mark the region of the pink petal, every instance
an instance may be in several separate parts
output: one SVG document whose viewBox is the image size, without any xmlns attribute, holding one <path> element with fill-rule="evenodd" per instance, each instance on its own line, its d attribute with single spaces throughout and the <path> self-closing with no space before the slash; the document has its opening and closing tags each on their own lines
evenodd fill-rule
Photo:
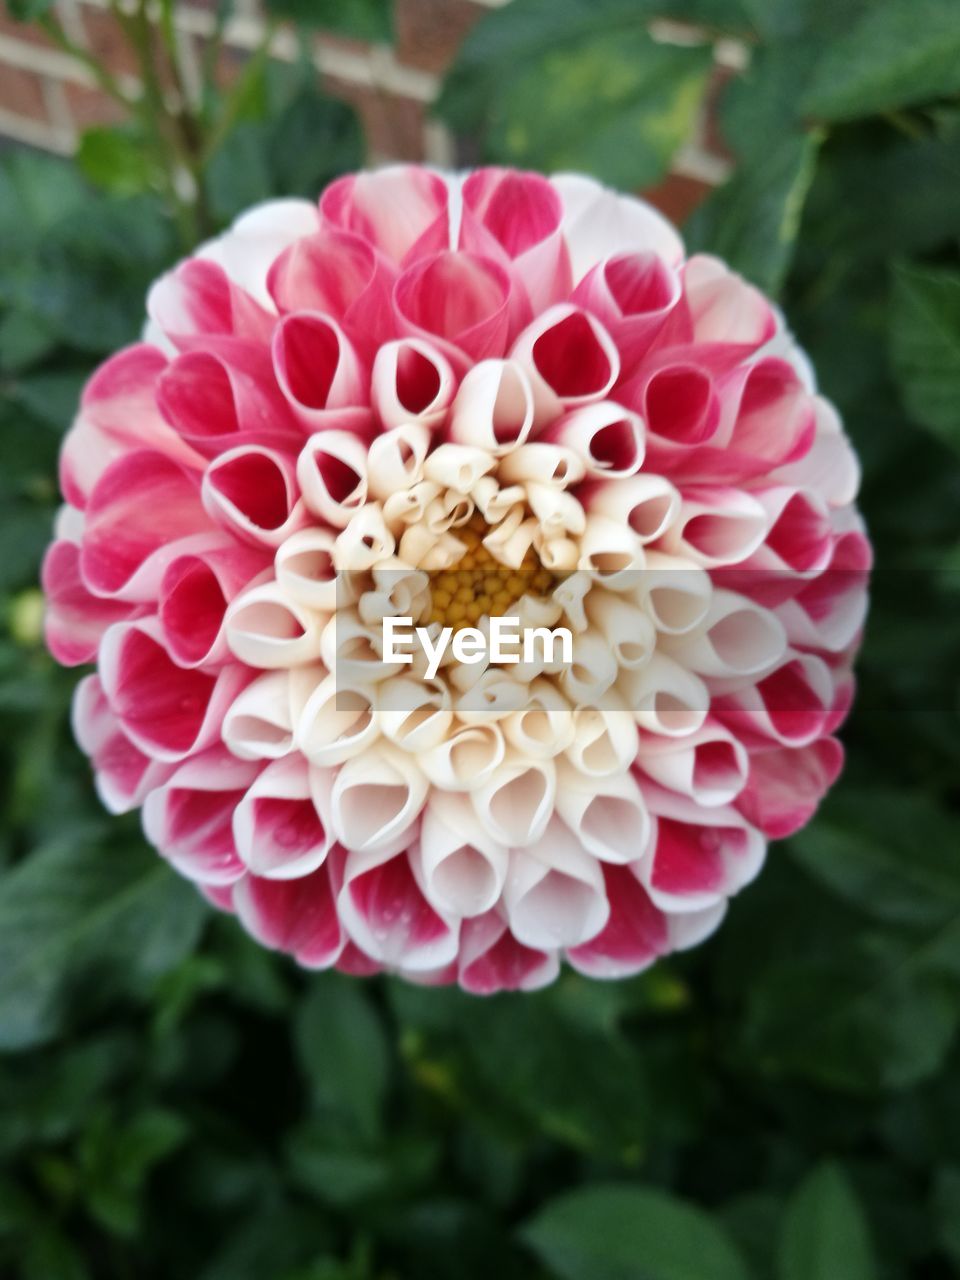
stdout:
<svg viewBox="0 0 960 1280">
<path fill-rule="evenodd" d="M 389 166 L 378 171 L 345 176 L 326 187 L 320 201 L 320 212 L 324 222 L 342 230 L 354 232 L 396 263 L 416 257 L 417 242 L 429 237 L 430 242 L 442 241 L 441 247 L 449 246 L 448 186 L 441 176 L 419 166 Z"/>
<path fill-rule="evenodd" d="M 620 253 L 597 265 L 578 285 L 571 299 L 591 312 L 602 321 L 617 345 L 625 375 L 629 376 L 646 353 L 680 301 L 681 288 L 678 276 L 655 252 Z"/>
<path fill-rule="evenodd" d="M 463 369 L 466 357 L 472 362 L 503 354 L 517 326 L 520 304 L 514 294 L 506 270 L 493 260 L 469 253 L 447 251 L 421 259 L 405 270 L 396 283 L 393 303 L 396 320 L 401 332 L 434 340 L 444 354 Z"/>
<path fill-rule="evenodd" d="M 460 232 L 460 247 L 489 256 L 503 255 L 513 266 L 515 276 L 521 282 L 534 309 L 539 310 L 567 297 L 572 284 L 572 275 L 567 247 L 561 231 L 563 208 L 560 198 L 550 182 L 540 175 L 495 168 L 473 170 L 464 183 L 462 189 L 464 206 Z"/>
<path fill-rule="evenodd" d="M 541 951 L 524 945 L 513 937 L 505 920 L 494 909 L 483 916 L 464 921 L 461 930 L 461 943 L 458 961 L 458 980 L 463 989 L 475 995 L 490 995 L 502 991 L 535 990 L 554 981 L 559 967 L 556 953 Z"/>
<path fill-rule="evenodd" d="M 801 828 L 811 819 L 823 797 L 839 776 L 844 760 L 843 748 L 837 739 L 828 737 L 796 749 L 785 747 L 752 753 L 749 784 L 737 801 L 737 807 L 746 818 L 772 839 L 785 838 Z"/>
<path fill-rule="evenodd" d="M 140 806 L 150 791 L 166 782 L 174 766 L 159 763 L 146 755 L 125 736 L 116 717 L 110 709 L 98 677 L 92 674 L 80 682 L 74 693 L 71 718 L 74 735 L 81 748 L 90 758 L 96 774 L 97 791 L 105 807 L 113 814 L 128 812 Z"/>
<path fill-rule="evenodd" d="M 385 965 L 419 970 L 436 968 L 448 963 L 456 955 L 457 935 L 426 899 L 415 880 L 407 853 L 402 853 L 364 869 L 364 856 L 352 854 L 347 863 L 346 878 L 339 900 L 340 914 L 351 937 L 366 954 Z"/>
<path fill-rule="evenodd" d="M 159 280 L 151 289 L 147 304 L 149 314 L 162 331 L 178 345 L 192 335 L 230 335 L 262 342 L 269 340 L 275 320 L 247 291 L 231 280 L 223 267 L 214 261 L 195 257 L 187 260 Z"/>
<path fill-rule="evenodd" d="M 251 935 L 268 948 L 292 954 L 305 968 L 324 969 L 334 965 L 342 954 L 345 940 L 338 916 L 329 867 L 325 865 L 308 875 L 284 881 L 249 875 L 238 882 L 233 892 L 233 902 L 240 920 Z"/>
<path fill-rule="evenodd" d="M 297 528 L 305 522 L 296 482 L 295 465 L 287 454 L 255 445 L 247 445 L 223 453 L 210 465 L 203 479 L 202 496 L 204 507 L 221 526 L 254 546 L 276 548 Z"/>
<path fill-rule="evenodd" d="M 41 580 L 46 599 L 45 632 L 46 644 L 56 661 L 68 667 L 94 661 L 102 635 L 109 626 L 132 615 L 137 607 L 120 601 L 100 598 L 91 594 L 82 581 L 79 563 L 80 549 L 75 543 L 61 539 L 49 547 L 43 561 Z"/>
<path fill-rule="evenodd" d="M 302 433 L 275 381 L 268 351 L 265 347 L 246 343 L 219 344 L 219 350 L 189 350 L 173 360 L 158 380 L 156 396 L 158 408 L 167 422 L 188 444 L 206 457 L 214 457 L 224 450 L 245 443 L 287 445 L 295 449 L 302 440 Z"/>
<path fill-rule="evenodd" d="M 149 600 L 155 595 L 172 544 L 182 538 L 213 528 L 200 500 L 199 477 L 158 452 L 144 449 L 120 457 L 107 468 L 89 497 L 80 563 L 82 578 L 90 590 L 98 594 L 132 600 Z"/>
<path fill-rule="evenodd" d="M 238 761 L 219 745 L 184 762 L 163 786 L 151 792 L 143 805 L 143 827 L 147 838 L 185 877 L 208 884 L 229 884 L 243 877 L 246 870 L 237 855 L 232 833 L 232 818 L 235 807 L 256 775 L 259 766 L 250 762 Z"/>
<path fill-rule="evenodd" d="M 567 957 L 575 969 L 593 978 L 621 978 L 637 973 L 648 967 L 661 955 L 671 949 L 666 917 L 653 903 L 629 866 L 603 865 L 606 892 L 611 908 L 610 919 L 602 931 L 588 942 L 567 951 Z"/>
<path fill-rule="evenodd" d="M 397 272 L 368 243 L 357 235 L 326 229 L 316 235 L 303 238 L 286 250 L 274 263 L 268 279 L 268 286 L 280 313 L 303 311 L 323 313 L 338 322 L 365 355 L 370 356 L 394 334 L 390 299 Z"/>
<path fill-rule="evenodd" d="M 160 584 L 158 614 L 168 651 L 179 666 L 192 667 L 223 660 L 229 655 L 222 632 L 224 614 L 229 603 L 250 581 L 270 566 L 269 554 L 220 535 L 214 535 L 209 547 L 179 555 L 168 564 Z"/>
<path fill-rule="evenodd" d="M 318 312 L 299 312 L 286 315 L 277 327 L 272 346 L 273 365 L 281 391 L 294 415 L 305 430 L 344 429 L 364 432 L 371 428 L 370 413 L 366 406 L 368 399 L 368 381 L 366 373 L 350 341 L 334 321 Z"/>
<path fill-rule="evenodd" d="M 128 735 L 142 751 L 159 760 L 178 761 L 218 740 L 224 712 L 252 674 L 235 664 L 215 676 L 196 669 L 186 669 L 175 665 L 163 645 L 158 623 L 148 620 L 117 624 L 106 633 L 100 648 L 99 673 L 108 701 Z"/>
</svg>

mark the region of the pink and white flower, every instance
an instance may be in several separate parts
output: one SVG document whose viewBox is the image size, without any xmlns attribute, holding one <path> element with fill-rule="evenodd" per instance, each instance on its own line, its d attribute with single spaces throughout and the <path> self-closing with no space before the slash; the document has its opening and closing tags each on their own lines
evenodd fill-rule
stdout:
<svg viewBox="0 0 960 1280">
<path fill-rule="evenodd" d="M 803 826 L 843 766 L 836 732 L 853 698 L 851 669 L 865 617 L 871 550 L 855 506 L 858 465 L 838 419 L 771 303 L 714 257 L 686 255 L 677 231 L 649 206 L 582 178 L 479 169 L 463 178 L 403 167 L 342 177 L 314 203 L 288 199 L 259 206 L 153 286 L 145 341 L 112 356 L 89 381 L 60 459 L 64 508 L 44 565 L 49 649 L 64 665 L 97 664 L 76 689 L 74 729 L 111 812 L 142 808 L 144 831 L 159 853 L 266 946 L 286 951 L 307 967 L 396 972 L 418 982 L 456 982 L 473 993 L 536 988 L 555 979 L 562 960 L 591 977 L 624 977 L 706 937 L 762 865 L 768 843 Z M 513 595 L 521 618 L 574 633 L 574 663 L 443 664 L 434 676 L 383 659 L 383 617 L 431 618 L 442 575 L 470 555 L 469 529 L 481 529 L 484 554 L 509 576 L 533 561 L 550 582 Z"/>
</svg>

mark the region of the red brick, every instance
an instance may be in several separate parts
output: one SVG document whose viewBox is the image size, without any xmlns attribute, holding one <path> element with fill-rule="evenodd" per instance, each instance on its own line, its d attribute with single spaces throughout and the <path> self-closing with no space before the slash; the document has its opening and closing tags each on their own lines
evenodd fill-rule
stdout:
<svg viewBox="0 0 960 1280">
<path fill-rule="evenodd" d="M 443 72 L 451 65 L 466 34 L 483 14 L 483 9 L 467 0 L 395 0 L 394 15 L 397 59 L 403 64 L 437 73 Z"/>
<path fill-rule="evenodd" d="M 723 135 L 720 114 L 724 91 L 729 83 L 738 73 L 731 68 L 716 64 L 713 70 L 705 98 L 704 109 L 705 114 L 704 143 L 707 150 L 721 158 L 732 160 L 733 155 Z"/>
<path fill-rule="evenodd" d="M 647 189 L 642 192 L 643 197 L 657 208 L 674 223 L 680 225 L 705 198 L 713 188 L 702 180 L 679 174 L 670 174 L 656 186 Z"/>
<path fill-rule="evenodd" d="M 0 34 L 37 46 L 49 48 L 55 47 L 42 28 L 33 23 L 17 21 L 8 14 L 4 5 L 0 1 Z"/>
<path fill-rule="evenodd" d="M 423 103 L 325 76 L 324 89 L 332 95 L 349 103 L 358 111 L 365 138 L 368 154 L 397 160 L 420 161 L 424 160 L 424 125 L 425 111 Z"/>
<path fill-rule="evenodd" d="M 129 117 L 123 107 L 101 90 L 72 83 L 64 83 L 64 89 L 68 105 L 75 127 L 79 132 L 95 126 L 121 124 Z"/>
<path fill-rule="evenodd" d="M 82 12 L 89 50 L 101 65 L 115 75 L 137 75 L 139 71 L 137 57 L 115 15 L 108 10 L 83 5 Z"/>
<path fill-rule="evenodd" d="M 42 77 L 34 72 L 0 63 L 0 110 L 37 122 L 49 123 L 49 119 L 44 94 Z"/>
</svg>

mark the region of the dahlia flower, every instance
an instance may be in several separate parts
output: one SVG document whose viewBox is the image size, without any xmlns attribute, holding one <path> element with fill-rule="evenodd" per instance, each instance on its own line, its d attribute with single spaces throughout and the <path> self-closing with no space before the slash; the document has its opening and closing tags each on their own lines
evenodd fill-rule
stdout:
<svg viewBox="0 0 960 1280">
<path fill-rule="evenodd" d="M 859 467 L 836 415 L 770 302 L 713 256 L 687 256 L 676 230 L 650 207 L 583 178 L 482 169 L 460 178 L 409 166 L 343 177 L 317 203 L 287 199 L 258 206 L 153 285 L 145 340 L 108 359 L 89 381 L 61 456 L 63 507 L 44 567 L 48 646 L 62 664 L 96 664 L 76 688 L 73 725 L 109 811 L 141 809 L 144 832 L 161 855 L 264 945 L 291 953 L 302 965 L 460 985 L 473 993 L 536 988 L 555 978 L 562 960 L 593 978 L 624 977 L 706 937 L 761 866 L 768 843 L 805 824 L 842 765 L 835 733 L 852 699 L 851 664 L 864 620 L 870 548 L 854 504 Z M 431 679 L 416 654 L 409 665 L 384 660 L 383 619 L 405 617 L 429 629 L 476 627 L 504 614 L 573 634 L 572 663 L 541 654 L 512 665 L 445 659 Z"/>
</svg>

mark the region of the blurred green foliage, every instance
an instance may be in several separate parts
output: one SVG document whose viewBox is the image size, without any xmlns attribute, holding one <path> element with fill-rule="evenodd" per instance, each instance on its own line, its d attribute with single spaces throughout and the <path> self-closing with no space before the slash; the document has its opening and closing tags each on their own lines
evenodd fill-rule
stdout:
<svg viewBox="0 0 960 1280">
<path fill-rule="evenodd" d="M 853 437 L 864 464 L 863 504 L 879 561 L 845 778 L 810 829 L 780 847 L 712 942 L 633 981 L 606 986 L 568 974 L 544 994 L 479 1001 L 453 991 L 301 973 L 213 913 L 145 848 L 134 821 L 103 816 L 67 727 L 72 674 L 58 671 L 40 648 L 36 569 L 56 505 L 55 454 L 84 378 L 98 358 L 139 333 L 146 284 L 176 256 L 185 220 L 169 200 L 165 152 L 140 145 L 150 119 L 86 137 L 77 169 L 33 154 L 9 153 L 0 162 L 0 795 L 0 1274 L 19 1280 L 514 1280 L 942 1280 L 960 1271 L 960 316 L 960 18 L 953 0 L 516 0 L 478 25 L 444 91 L 440 110 L 483 160 L 582 168 L 630 187 L 657 180 L 686 136 L 706 81 L 708 42 L 728 34 L 748 41 L 751 65 L 722 95 L 722 122 L 738 168 L 687 227 L 689 243 L 721 252 L 778 296 Z M 264 194 L 312 191 L 360 158 L 356 123 L 301 75 L 277 76 L 254 59 L 231 97 L 204 104 L 199 199 L 187 217 L 210 229 Z M 664 45 L 646 31 L 651 15 L 698 21 L 707 35 Z M 384 6 L 352 4 L 364 22 L 380 21 Z M 48 7 L 33 0 L 16 6 L 28 18 Z"/>
</svg>

